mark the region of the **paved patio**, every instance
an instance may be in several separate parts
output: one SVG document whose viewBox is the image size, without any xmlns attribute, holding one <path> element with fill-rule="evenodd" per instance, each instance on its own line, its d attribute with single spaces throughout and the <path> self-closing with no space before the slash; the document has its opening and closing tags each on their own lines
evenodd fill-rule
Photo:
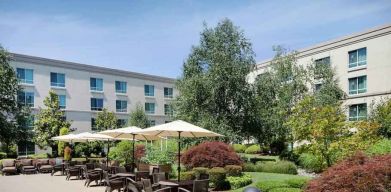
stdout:
<svg viewBox="0 0 391 192">
<path fill-rule="evenodd" d="M 88 188 L 84 186 L 84 180 L 71 180 L 69 181 L 65 180 L 65 176 L 50 176 L 50 174 L 36 174 L 34 175 L 24 175 L 4 176 L 0 176 L 0 192 L 42 192 L 46 191 L 55 192 L 104 192 L 105 187 L 101 186 L 94 186 L 95 184 L 93 181 Z"/>
</svg>

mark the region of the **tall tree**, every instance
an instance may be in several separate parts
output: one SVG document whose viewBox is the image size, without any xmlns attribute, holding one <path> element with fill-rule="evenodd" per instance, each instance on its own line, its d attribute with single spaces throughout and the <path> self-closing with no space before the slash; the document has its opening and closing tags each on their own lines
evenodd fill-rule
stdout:
<svg viewBox="0 0 391 192">
<path fill-rule="evenodd" d="M 148 119 L 144 109 L 141 105 L 142 104 L 137 104 L 135 110 L 134 110 L 130 112 L 130 116 L 128 121 L 128 125 L 131 126 L 135 126 L 140 128 L 144 128 L 148 127 Z"/>
<path fill-rule="evenodd" d="M 96 126 L 99 131 L 111 129 L 113 129 L 117 128 L 117 118 L 114 113 L 115 112 L 111 112 L 106 108 L 102 108 L 104 109 L 100 112 L 98 112 L 96 120 Z"/>
<path fill-rule="evenodd" d="M 57 149 L 56 142 L 50 139 L 60 134 L 60 129 L 65 127 L 69 129 L 71 123 L 67 121 L 64 117 L 64 111 L 60 109 L 58 95 L 51 89 L 48 96 L 44 100 L 44 104 L 45 108 L 40 108 L 38 114 L 36 115 L 37 119 L 34 125 L 34 140 L 37 145 L 42 148 L 49 146 L 53 149 Z"/>
<path fill-rule="evenodd" d="M 30 112 L 29 108 L 24 106 L 20 103 L 18 103 L 16 96 L 18 92 L 23 89 L 18 85 L 18 80 L 15 73 L 14 69 L 9 65 L 11 58 L 7 51 L 0 45 L 0 141 L 4 146 L 6 154 L 9 152 L 9 146 L 16 143 L 20 141 L 28 140 L 31 135 L 26 126 Z"/>
<path fill-rule="evenodd" d="M 208 28 L 205 23 L 204 29 L 201 33 L 199 45 L 193 46 L 191 52 L 183 66 L 183 72 L 181 77 L 177 82 L 177 87 L 181 94 L 177 98 L 175 104 L 176 118 L 183 119 L 195 123 L 233 138 L 243 134 L 242 130 L 248 130 L 247 125 L 244 121 L 248 119 L 246 109 L 248 99 L 251 99 L 251 87 L 246 80 L 246 77 L 254 67 L 255 61 L 252 46 L 248 39 L 244 36 L 244 32 L 237 27 L 228 19 L 224 19 L 218 23 L 215 28 Z"/>
</svg>

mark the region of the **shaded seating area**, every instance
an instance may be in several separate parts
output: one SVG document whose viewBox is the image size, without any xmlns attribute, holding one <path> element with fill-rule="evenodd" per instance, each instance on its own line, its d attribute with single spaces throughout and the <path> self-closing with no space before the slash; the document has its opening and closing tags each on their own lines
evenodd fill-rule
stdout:
<svg viewBox="0 0 391 192">
<path fill-rule="evenodd" d="M 15 160 L 11 159 L 4 159 L 6 160 L 2 160 L 2 165 L 1 169 L 2 171 L 2 175 L 17 174 L 17 171 L 16 164 Z"/>
</svg>

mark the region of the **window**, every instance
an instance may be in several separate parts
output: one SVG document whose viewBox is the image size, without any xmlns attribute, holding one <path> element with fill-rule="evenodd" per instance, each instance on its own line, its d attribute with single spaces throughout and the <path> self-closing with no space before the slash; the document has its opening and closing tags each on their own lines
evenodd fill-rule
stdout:
<svg viewBox="0 0 391 192">
<path fill-rule="evenodd" d="M 315 84 L 315 92 L 319 91 L 321 89 L 322 85 L 323 84 L 318 83 L 320 84 Z"/>
<path fill-rule="evenodd" d="M 116 112 L 127 112 L 127 101 L 125 100 L 116 100 Z"/>
<path fill-rule="evenodd" d="M 173 115 L 173 111 L 171 105 L 167 104 L 164 104 L 164 112 L 166 116 L 172 116 Z"/>
<path fill-rule="evenodd" d="M 25 124 L 24 125 L 25 128 L 29 130 L 33 130 L 34 126 L 34 116 L 29 116 L 26 120 Z"/>
<path fill-rule="evenodd" d="M 91 110 L 96 111 L 102 111 L 103 107 L 103 99 L 99 98 L 91 98 Z"/>
<path fill-rule="evenodd" d="M 126 126 L 127 124 L 127 119 L 118 119 L 117 122 L 117 126 L 118 128 L 122 128 Z"/>
<path fill-rule="evenodd" d="M 17 99 L 19 103 L 23 104 L 25 106 L 34 107 L 34 94 L 33 92 L 29 92 L 19 91 L 17 95 L 18 95 Z"/>
<path fill-rule="evenodd" d="M 20 82 L 26 84 L 33 84 L 33 71 L 34 70 L 30 69 L 17 68 L 17 77 Z"/>
<path fill-rule="evenodd" d="M 127 83 L 125 82 L 119 81 L 115 81 L 115 87 L 116 93 L 126 93 L 127 89 L 126 86 L 127 88 Z"/>
<path fill-rule="evenodd" d="M 66 95 L 58 95 L 59 103 L 60 110 L 61 109 L 65 109 L 66 107 Z"/>
<path fill-rule="evenodd" d="M 103 79 L 99 78 L 90 78 L 90 90 L 95 91 L 103 91 Z"/>
<path fill-rule="evenodd" d="M 170 88 L 164 87 L 164 98 L 173 98 L 173 88 Z"/>
<path fill-rule="evenodd" d="M 314 61 L 315 65 L 315 72 L 314 70 L 315 79 L 323 78 L 324 73 L 326 69 L 330 68 L 330 57 L 326 57 L 324 58 L 318 59 Z"/>
<path fill-rule="evenodd" d="M 52 73 L 54 72 L 50 73 L 51 85 L 51 86 L 56 87 L 65 87 L 65 74 L 59 73 Z"/>
<path fill-rule="evenodd" d="M 35 154 L 35 143 L 30 141 L 23 141 L 18 143 L 18 154 L 19 156 L 23 156 Z"/>
<path fill-rule="evenodd" d="M 367 119 L 367 104 L 365 103 L 361 104 L 358 104 L 349 106 L 349 121 L 352 121 L 363 120 Z"/>
<path fill-rule="evenodd" d="M 145 103 L 145 112 L 148 114 L 154 114 L 155 112 L 155 103 Z"/>
<path fill-rule="evenodd" d="M 154 96 L 154 86 L 152 85 L 144 85 L 144 88 L 145 96 Z"/>
<path fill-rule="evenodd" d="M 154 120 L 148 120 L 148 126 L 147 124 L 148 127 L 155 126 L 156 125 L 156 121 Z"/>
<path fill-rule="evenodd" d="M 165 123 L 169 123 L 173 121 L 171 121 L 165 121 Z"/>
<path fill-rule="evenodd" d="M 365 93 L 367 90 L 367 80 L 366 76 L 359 76 L 361 77 L 349 78 L 349 94 L 354 94 Z"/>
<path fill-rule="evenodd" d="M 366 57 L 367 53 L 366 48 L 360 48 L 362 49 L 352 50 L 354 51 L 349 51 L 349 68 L 360 66 L 363 66 L 367 64 Z"/>
<path fill-rule="evenodd" d="M 91 118 L 91 130 L 97 130 L 96 123 L 96 119 L 95 118 Z"/>
</svg>

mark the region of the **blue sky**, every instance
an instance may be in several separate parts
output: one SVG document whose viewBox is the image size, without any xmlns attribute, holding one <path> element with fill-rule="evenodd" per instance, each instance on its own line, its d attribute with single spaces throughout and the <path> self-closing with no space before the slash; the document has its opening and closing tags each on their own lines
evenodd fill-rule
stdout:
<svg viewBox="0 0 391 192">
<path fill-rule="evenodd" d="M 272 45 L 282 45 L 293 50 L 307 47 L 317 43 L 386 24 L 391 24 L 391 0 L 338 0 L 322 1 L 318 0 L 296 1 L 245 1 L 233 1 L 218 0 L 214 1 L 200 0 L 196 1 L 186 0 L 129 0 L 125 1 L 83 0 L 50 0 L 44 1 L 0 0 L 0 44 L 11 52 L 76 62 L 175 78 L 180 75 L 183 63 L 190 51 L 192 45 L 198 44 L 199 36 L 204 20 L 209 26 L 213 26 L 220 20 L 226 17 L 230 19 L 245 32 L 246 36 L 252 41 L 257 61 L 262 61 L 273 56 Z"/>
</svg>

